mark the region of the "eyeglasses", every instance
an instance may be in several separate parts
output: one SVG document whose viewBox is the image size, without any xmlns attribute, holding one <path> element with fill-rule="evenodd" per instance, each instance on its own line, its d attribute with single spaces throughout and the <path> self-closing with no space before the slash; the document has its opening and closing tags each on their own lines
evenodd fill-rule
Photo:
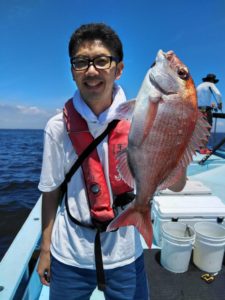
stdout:
<svg viewBox="0 0 225 300">
<path fill-rule="evenodd" d="M 85 57 L 72 57 L 71 59 L 71 63 L 74 70 L 78 71 L 82 71 L 87 70 L 92 64 L 96 69 L 100 70 L 109 69 L 111 66 L 112 61 L 115 61 L 117 64 L 119 61 L 119 59 L 115 57 L 111 56 L 110 56 L 100 55 L 102 56 L 98 56 L 92 59 Z"/>
</svg>

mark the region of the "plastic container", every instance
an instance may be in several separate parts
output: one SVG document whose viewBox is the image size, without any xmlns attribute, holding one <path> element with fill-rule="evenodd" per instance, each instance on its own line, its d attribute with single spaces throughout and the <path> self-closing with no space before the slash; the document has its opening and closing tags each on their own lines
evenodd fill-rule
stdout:
<svg viewBox="0 0 225 300">
<path fill-rule="evenodd" d="M 161 265 L 166 269 L 172 272 L 177 273 L 183 273 L 187 271 L 189 266 L 190 259 L 195 238 L 195 233 L 193 228 L 189 225 L 179 222 L 167 222 L 162 225 L 162 243 L 161 256 L 160 261 L 161 259 Z"/>
<path fill-rule="evenodd" d="M 220 271 L 222 267 L 223 257 L 224 257 L 225 241 L 225 228 L 221 225 L 215 223 L 209 222 L 199 222 L 194 225 L 194 228 L 196 233 L 196 237 L 193 254 L 193 261 L 196 266 L 201 270 L 211 273 L 215 273 Z"/>
<path fill-rule="evenodd" d="M 181 196 L 155 196 L 153 201 L 152 214 L 152 218 L 154 221 L 153 225 L 153 229 L 154 237 L 156 245 L 162 247 L 161 241 L 162 239 L 162 224 L 169 221 L 175 221 L 190 225 L 193 228 L 195 224 L 202 221 L 203 222 L 221 223 L 225 221 L 225 205 L 221 199 L 215 196 L 211 195 L 201 195 L 195 196 L 193 195 L 189 196 L 185 195 Z"/>
</svg>

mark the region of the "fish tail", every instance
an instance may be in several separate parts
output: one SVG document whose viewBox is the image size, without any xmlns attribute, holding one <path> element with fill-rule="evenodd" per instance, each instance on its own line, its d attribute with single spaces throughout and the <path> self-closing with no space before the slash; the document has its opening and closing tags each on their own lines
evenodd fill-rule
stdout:
<svg viewBox="0 0 225 300">
<path fill-rule="evenodd" d="M 132 225 L 135 226 L 143 237 L 145 241 L 149 248 L 151 248 L 152 244 L 152 226 L 150 218 L 150 213 L 149 209 L 143 212 L 138 211 L 133 207 L 131 206 L 122 213 L 111 222 L 108 226 L 106 232 L 112 231 L 117 229 L 120 227 Z"/>
</svg>

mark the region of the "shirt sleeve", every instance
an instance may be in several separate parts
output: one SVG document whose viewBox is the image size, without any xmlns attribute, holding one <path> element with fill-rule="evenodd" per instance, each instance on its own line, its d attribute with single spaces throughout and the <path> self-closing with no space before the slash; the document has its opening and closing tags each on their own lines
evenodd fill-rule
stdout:
<svg viewBox="0 0 225 300">
<path fill-rule="evenodd" d="M 44 136 L 44 144 L 43 155 L 42 168 L 40 177 L 40 181 L 38 187 L 40 191 L 45 192 L 49 192 L 55 190 L 63 182 L 65 177 L 64 166 L 64 159 L 65 155 L 64 155 L 62 146 L 54 140 L 50 133 L 49 133 L 45 131 Z"/>
</svg>

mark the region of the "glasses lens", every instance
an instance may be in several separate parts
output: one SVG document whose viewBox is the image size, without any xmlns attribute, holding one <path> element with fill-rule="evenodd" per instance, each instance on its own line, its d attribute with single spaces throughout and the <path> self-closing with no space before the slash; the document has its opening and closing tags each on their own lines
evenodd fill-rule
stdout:
<svg viewBox="0 0 225 300">
<path fill-rule="evenodd" d="M 71 59 L 71 63 L 74 69 L 78 71 L 84 70 L 88 69 L 91 64 L 93 64 L 96 69 L 106 69 L 110 68 L 112 60 L 117 62 L 117 59 L 113 57 L 109 56 L 98 56 L 99 57 L 95 57 L 93 60 L 88 58 L 82 57 L 75 57 Z"/>
<path fill-rule="evenodd" d="M 110 68 L 111 62 L 111 58 L 106 56 L 99 56 L 101 57 L 96 57 L 93 62 L 94 62 L 95 67 L 99 69 L 103 69 Z"/>
<path fill-rule="evenodd" d="M 77 70 L 83 70 L 87 69 L 89 64 L 89 60 L 84 58 L 75 58 L 72 60 L 72 64 L 76 71 Z"/>
</svg>

